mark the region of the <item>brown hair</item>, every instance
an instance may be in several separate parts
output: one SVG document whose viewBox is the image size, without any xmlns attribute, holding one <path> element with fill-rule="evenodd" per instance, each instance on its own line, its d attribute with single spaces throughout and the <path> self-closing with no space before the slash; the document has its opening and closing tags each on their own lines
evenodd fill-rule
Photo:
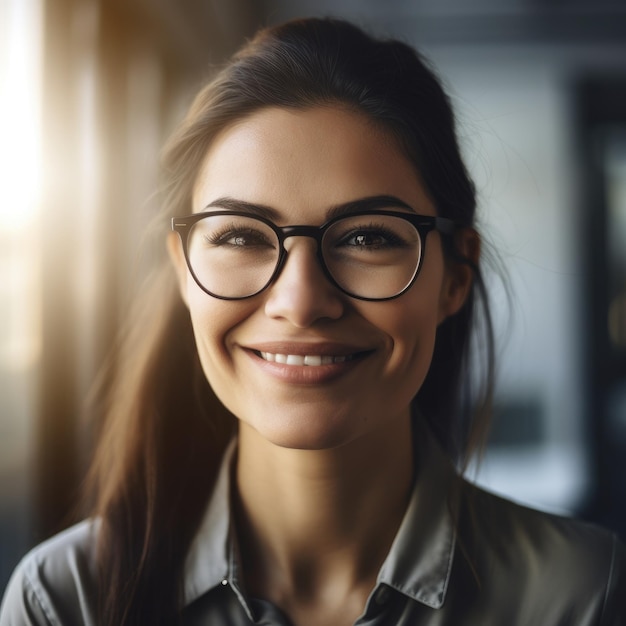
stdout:
<svg viewBox="0 0 626 626">
<path fill-rule="evenodd" d="M 187 312 L 176 289 L 173 272 L 166 258 L 159 259 L 141 294 L 122 339 L 116 375 L 109 389 L 104 428 L 91 473 L 91 487 L 98 496 L 93 515 L 100 517 L 99 552 L 100 623 L 112 626 L 140 623 L 160 624 L 175 621 L 180 606 L 182 575 L 186 553 L 210 494 L 223 450 L 235 427 L 235 420 L 220 406 L 202 373 Z M 376 40 L 347 22 L 331 19 L 306 19 L 263 30 L 198 94 L 188 114 L 166 148 L 164 162 L 168 181 L 159 237 L 165 238 L 166 217 L 191 213 L 191 191 L 209 145 L 220 130 L 262 108 L 271 106 L 300 108 L 337 104 L 357 110 L 393 136 L 412 163 L 440 215 L 452 218 L 463 227 L 474 228 L 476 195 L 460 156 L 450 102 L 433 72 L 411 47 L 395 40 Z M 490 318 L 479 267 L 472 265 L 475 279 L 472 292 L 460 312 L 439 326 L 433 360 L 427 377 L 414 402 L 414 414 L 423 415 L 452 457 L 462 460 L 478 446 L 487 430 L 492 381 L 493 355 Z M 486 359 L 481 397 L 468 400 L 470 344 L 474 319 L 480 319 Z M 444 241 L 444 249 L 452 262 L 470 262 L 457 253 L 454 237 Z M 474 314 L 482 305 L 482 317 Z"/>
</svg>

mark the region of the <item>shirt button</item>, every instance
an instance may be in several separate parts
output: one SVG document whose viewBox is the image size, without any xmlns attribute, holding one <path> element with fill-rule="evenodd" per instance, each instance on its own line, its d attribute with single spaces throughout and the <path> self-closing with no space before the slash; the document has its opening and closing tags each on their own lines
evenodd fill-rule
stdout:
<svg viewBox="0 0 626 626">
<path fill-rule="evenodd" d="M 224 586 L 228 585 L 228 581 L 227 579 L 223 579 L 221 582 L 222 585 Z"/>
</svg>

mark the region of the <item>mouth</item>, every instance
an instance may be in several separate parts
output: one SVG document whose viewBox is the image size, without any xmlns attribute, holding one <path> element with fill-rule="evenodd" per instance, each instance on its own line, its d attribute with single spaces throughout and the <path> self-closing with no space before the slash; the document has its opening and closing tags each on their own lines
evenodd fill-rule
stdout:
<svg viewBox="0 0 626 626">
<path fill-rule="evenodd" d="M 314 386 L 330 383 L 339 379 L 351 372 L 377 350 L 375 348 L 331 342 L 321 342 L 316 344 L 288 341 L 275 341 L 243 347 L 245 351 L 256 362 L 262 372 L 274 379 L 292 385 Z"/>
<path fill-rule="evenodd" d="M 366 354 L 366 352 L 338 355 L 322 355 L 316 354 L 312 355 L 290 354 L 286 354 L 258 351 L 254 350 L 255 354 L 264 360 L 269 362 L 297 366 L 305 366 L 316 367 L 348 362 L 356 359 Z"/>
</svg>

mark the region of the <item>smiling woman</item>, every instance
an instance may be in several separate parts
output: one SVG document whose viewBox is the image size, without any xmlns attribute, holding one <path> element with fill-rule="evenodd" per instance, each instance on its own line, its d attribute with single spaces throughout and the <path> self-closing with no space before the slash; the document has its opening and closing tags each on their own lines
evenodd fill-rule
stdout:
<svg viewBox="0 0 626 626">
<path fill-rule="evenodd" d="M 121 373 L 110 391 L 106 424 L 88 487 L 97 495 L 88 520 L 37 548 L 18 566 L 4 600 L 0 623 L 171 624 L 397 624 L 425 626 L 471 624 L 624 624 L 626 554 L 618 540 L 601 529 L 526 509 L 475 488 L 456 471 L 480 445 L 488 424 L 493 361 L 489 317 L 480 270 L 480 238 L 476 229 L 474 189 L 460 158 L 449 103 L 436 78 L 413 49 L 399 42 L 375 40 L 345 21 L 312 19 L 288 23 L 259 33 L 200 94 L 165 152 L 169 186 L 162 223 L 171 218 L 172 230 L 163 233 L 169 254 L 142 295 L 124 338 Z M 470 335 L 473 327 L 485 332 L 484 397 L 468 396 Z"/>
<path fill-rule="evenodd" d="M 239 451 L 247 447 L 248 424 L 279 446 L 294 448 L 331 448 L 345 445 L 364 435 L 391 431 L 396 424 L 405 430 L 404 440 L 410 440 L 410 403 L 422 384 L 431 363 L 437 325 L 461 307 L 471 286 L 471 272 L 466 265 L 445 266 L 438 233 L 430 233 L 428 254 L 421 255 L 421 236 L 409 220 L 417 217 L 412 207 L 419 207 L 418 223 L 432 226 L 437 213 L 411 163 L 383 131 L 372 127 L 365 116 L 332 105 L 292 110 L 267 108 L 223 131 L 208 150 L 194 191 L 193 208 L 199 211 L 225 197 L 241 199 L 249 206 L 265 206 L 287 235 L 281 260 L 278 236 L 259 237 L 260 229 L 251 227 L 251 208 L 242 216 L 222 211 L 195 214 L 204 217 L 187 236 L 187 264 L 177 236 L 169 240 L 183 298 L 189 307 L 200 358 L 206 376 L 219 399 L 239 420 Z M 313 370 L 297 361 L 304 356 L 333 359 Z M 310 236 L 310 226 L 326 223 L 320 243 Z M 255 296 L 233 302 L 219 299 L 227 294 Z M 205 284 L 213 286 L 208 291 L 219 298 L 206 298 Z M 277 184 L 276 171 L 290 184 Z M 202 231 L 215 228 L 217 236 Z"/>
</svg>

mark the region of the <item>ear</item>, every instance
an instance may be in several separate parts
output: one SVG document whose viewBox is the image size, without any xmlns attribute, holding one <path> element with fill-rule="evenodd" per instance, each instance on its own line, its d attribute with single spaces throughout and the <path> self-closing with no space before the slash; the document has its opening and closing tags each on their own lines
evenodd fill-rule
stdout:
<svg viewBox="0 0 626 626">
<path fill-rule="evenodd" d="M 174 267 L 177 276 L 178 284 L 181 296 L 186 305 L 188 306 L 187 289 L 189 274 L 185 257 L 180 237 L 176 232 L 168 232 L 166 240 L 166 245 L 169 257 Z"/>
<path fill-rule="evenodd" d="M 466 228 L 455 234 L 454 246 L 458 257 L 446 259 L 445 275 L 440 293 L 439 314 L 439 323 L 458 312 L 465 302 L 472 288 L 474 277 L 473 267 L 477 266 L 480 258 L 480 237 L 474 229 Z"/>
</svg>

